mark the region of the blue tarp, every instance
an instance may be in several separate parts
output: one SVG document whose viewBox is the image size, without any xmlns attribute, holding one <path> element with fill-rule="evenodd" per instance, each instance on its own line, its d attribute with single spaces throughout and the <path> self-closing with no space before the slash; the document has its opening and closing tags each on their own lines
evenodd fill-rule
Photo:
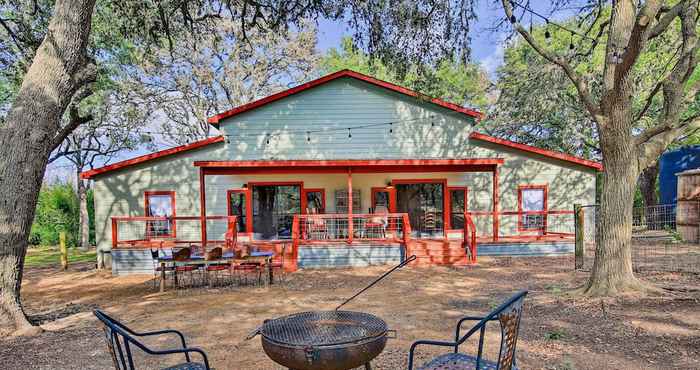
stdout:
<svg viewBox="0 0 700 370">
<path fill-rule="evenodd" d="M 659 178 L 660 200 L 660 204 L 675 204 L 677 199 L 677 173 L 692 169 L 700 168 L 700 145 L 685 147 L 664 153 L 660 158 L 659 169 Z"/>
</svg>

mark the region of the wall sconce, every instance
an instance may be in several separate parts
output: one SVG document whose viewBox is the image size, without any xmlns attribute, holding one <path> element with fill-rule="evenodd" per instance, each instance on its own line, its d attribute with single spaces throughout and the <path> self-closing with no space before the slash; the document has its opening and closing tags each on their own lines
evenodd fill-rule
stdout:
<svg viewBox="0 0 700 370">
<path fill-rule="evenodd" d="M 394 187 L 391 181 L 387 181 L 386 184 L 386 189 L 393 189 Z"/>
</svg>

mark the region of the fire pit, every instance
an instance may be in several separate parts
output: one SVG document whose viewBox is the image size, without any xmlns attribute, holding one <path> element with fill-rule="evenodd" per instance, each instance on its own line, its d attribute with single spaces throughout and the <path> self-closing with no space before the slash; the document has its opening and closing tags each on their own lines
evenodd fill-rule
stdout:
<svg viewBox="0 0 700 370">
<path fill-rule="evenodd" d="M 247 340 L 261 334 L 263 350 L 272 360 L 290 369 L 297 370 L 348 370 L 364 365 L 366 370 L 371 370 L 370 362 L 383 351 L 390 331 L 384 320 L 374 315 L 360 312 L 338 310 L 344 305 L 371 287 L 390 273 L 416 259 L 416 256 L 411 256 L 378 278 L 341 304 L 333 311 L 317 311 L 303 312 L 264 321 L 262 326 L 249 335 Z"/>
<path fill-rule="evenodd" d="M 272 360 L 291 369 L 300 370 L 345 370 L 364 365 L 366 369 L 370 369 L 369 362 L 382 352 L 386 343 L 388 330 L 385 322 L 378 317 L 367 313 L 348 311 L 314 311 L 298 313 L 266 321 L 260 329 L 264 351 Z"/>
</svg>

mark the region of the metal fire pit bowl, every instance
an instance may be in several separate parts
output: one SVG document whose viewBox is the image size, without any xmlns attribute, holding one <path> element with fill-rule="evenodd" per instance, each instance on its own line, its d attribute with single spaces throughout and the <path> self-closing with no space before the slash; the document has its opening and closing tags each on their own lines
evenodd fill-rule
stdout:
<svg viewBox="0 0 700 370">
<path fill-rule="evenodd" d="M 262 345 L 265 352 L 272 360 L 290 369 L 299 370 L 345 370 L 363 366 L 368 370 L 370 361 L 380 354 L 385 347 L 389 331 L 385 321 L 372 314 L 350 311 L 312 311 L 298 313 L 265 321 L 258 331 L 262 338 Z"/>
</svg>

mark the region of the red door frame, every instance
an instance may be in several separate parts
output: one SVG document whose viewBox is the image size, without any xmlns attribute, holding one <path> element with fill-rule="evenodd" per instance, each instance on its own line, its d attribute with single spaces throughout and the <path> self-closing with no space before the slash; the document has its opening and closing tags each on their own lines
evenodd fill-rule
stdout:
<svg viewBox="0 0 700 370">
<path fill-rule="evenodd" d="M 176 223 L 175 219 L 176 213 L 176 195 L 175 191 L 144 191 L 144 214 L 146 217 L 150 217 L 150 207 L 149 196 L 169 196 L 171 199 L 171 207 L 173 220 L 172 221 L 172 229 L 170 234 L 166 235 L 162 235 L 159 237 L 172 238 L 176 238 Z"/>
<path fill-rule="evenodd" d="M 451 217 L 449 217 L 451 213 L 451 209 L 452 201 L 451 197 L 452 195 L 452 191 L 458 190 L 462 190 L 464 193 L 464 211 L 467 212 L 468 210 L 468 192 L 469 188 L 466 186 L 448 186 L 448 192 L 447 196 L 450 198 L 448 202 L 450 206 L 449 212 L 448 217 L 449 223 L 448 231 L 452 232 L 453 231 L 463 231 L 463 229 L 453 229 L 451 223 Z"/>
<path fill-rule="evenodd" d="M 232 217 L 231 200 L 231 195 L 235 193 L 243 193 L 245 197 L 246 232 L 239 232 L 239 235 L 247 236 L 252 235 L 252 192 L 250 188 L 238 188 L 227 190 L 227 214 Z"/>
<path fill-rule="evenodd" d="M 518 224 L 517 226 L 518 232 L 538 232 L 542 234 L 546 234 L 547 226 L 548 197 L 548 184 L 527 184 L 525 185 L 518 185 Z M 526 228 L 523 225 L 522 190 L 533 190 L 538 189 L 543 190 L 543 224 L 541 228 L 532 229 Z"/>
<path fill-rule="evenodd" d="M 302 186 L 302 198 L 303 198 L 306 205 L 302 212 L 306 214 L 306 207 L 308 206 L 307 193 L 310 193 L 317 192 L 321 193 L 322 210 L 323 211 L 319 213 L 325 213 L 326 207 L 326 198 L 325 189 L 323 188 L 303 188 Z"/>
<path fill-rule="evenodd" d="M 296 182 L 294 181 L 271 181 L 267 182 L 248 182 L 247 187 L 251 192 L 251 202 L 249 203 L 251 218 L 250 239 L 253 240 L 254 230 L 252 223 L 252 190 L 254 186 L 299 186 L 300 204 L 301 209 L 300 210 L 301 214 L 305 214 L 306 204 L 306 200 L 303 195 L 304 185 L 303 181 Z"/>
<path fill-rule="evenodd" d="M 410 184 L 433 183 L 441 183 L 443 188 L 443 228 L 444 238 L 447 239 L 448 235 L 449 217 L 449 213 L 448 211 L 450 206 L 448 193 L 447 178 L 439 178 L 437 179 L 392 179 L 391 184 L 393 188 L 392 196 L 395 208 L 397 203 L 396 196 L 395 186 L 398 184 Z"/>
</svg>

